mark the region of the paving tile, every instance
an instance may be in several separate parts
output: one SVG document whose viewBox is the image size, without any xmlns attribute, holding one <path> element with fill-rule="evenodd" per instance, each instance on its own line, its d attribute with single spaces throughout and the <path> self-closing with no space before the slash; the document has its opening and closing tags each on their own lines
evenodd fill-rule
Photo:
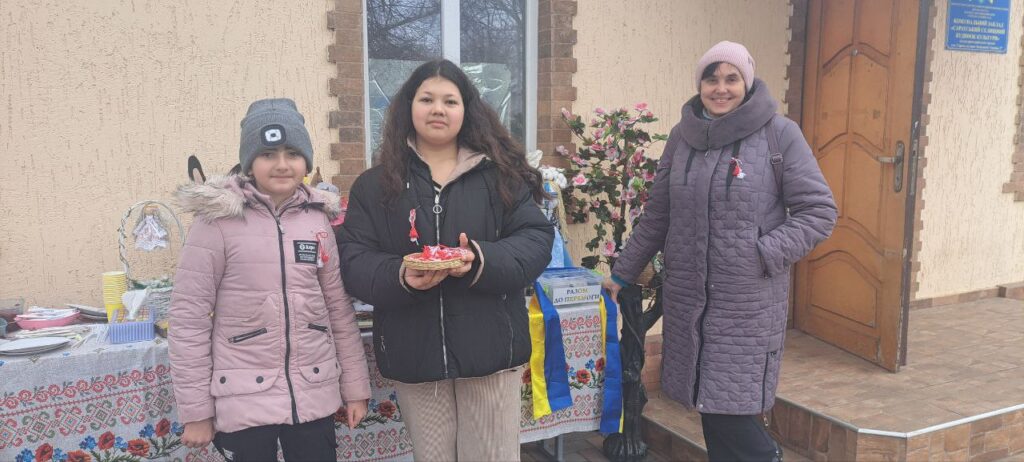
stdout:
<svg viewBox="0 0 1024 462">
<path fill-rule="evenodd" d="M 969 460 L 972 462 L 990 462 L 999 460 L 1008 456 L 1008 451 L 1004 448 L 999 450 L 985 452 L 976 456 L 971 456 Z"/>
<path fill-rule="evenodd" d="M 811 433 L 811 415 L 801 409 L 791 408 L 788 417 L 789 421 L 785 441 L 788 445 L 793 446 L 804 453 L 808 450 Z"/>
<path fill-rule="evenodd" d="M 812 417 L 812 424 L 810 446 L 810 450 L 816 453 L 820 453 L 824 454 L 828 452 L 829 442 L 829 434 L 832 423 L 829 420 L 816 416 Z"/>
<path fill-rule="evenodd" d="M 928 448 L 923 448 L 907 453 L 905 460 L 908 462 L 928 462 L 930 458 L 930 454 Z"/>
<path fill-rule="evenodd" d="M 969 457 L 969 453 L 967 449 L 951 453 L 946 453 L 946 457 L 942 459 L 943 461 L 956 462 L 960 462 L 967 461 Z"/>
<path fill-rule="evenodd" d="M 994 430 L 1002 426 L 1002 416 L 995 416 L 977 421 L 971 423 L 971 432 L 972 436 Z"/>
<path fill-rule="evenodd" d="M 1006 427 L 1001 427 L 1001 428 L 987 432 L 985 435 L 984 446 L 984 450 L 987 452 L 1002 449 L 1009 449 L 1010 429 Z"/>
<path fill-rule="evenodd" d="M 1001 299 L 983 299 L 970 302 L 912 311 L 910 320 L 908 365 L 895 375 L 799 331 L 788 331 L 778 394 L 781 401 L 789 401 L 864 428 L 898 431 L 912 431 L 1024 403 L 1024 335 L 1024 301 Z M 773 430 L 788 436 L 792 419 L 787 415 L 785 419 L 772 420 Z M 1011 418 L 1024 420 L 1024 411 Z"/>
<path fill-rule="evenodd" d="M 972 433 L 970 440 L 969 449 L 969 453 L 972 458 L 981 454 L 984 452 L 984 433 Z"/>
<path fill-rule="evenodd" d="M 963 424 L 944 430 L 943 432 L 945 436 L 944 449 L 947 452 L 954 452 L 969 448 L 970 444 L 970 424 Z"/>
<path fill-rule="evenodd" d="M 1006 427 L 1009 429 L 1009 441 L 1008 445 L 1010 454 L 1024 453 L 1024 422 Z"/>
<path fill-rule="evenodd" d="M 930 432 L 930 456 L 931 460 L 944 460 L 950 451 L 947 449 L 946 442 L 950 437 L 948 433 L 944 431 Z M 968 450 L 965 441 L 963 448 L 964 451 Z M 968 428 L 968 432 L 966 436 L 969 440 L 969 425 Z"/>
<path fill-rule="evenodd" d="M 849 432 L 844 428 L 837 425 L 832 425 L 830 429 L 828 448 L 828 460 L 845 460 L 847 453 L 847 444 L 855 445 L 855 441 L 847 441 L 847 436 Z"/>
<path fill-rule="evenodd" d="M 870 435 L 860 435 L 857 440 L 857 460 L 872 461 L 893 461 L 904 460 L 906 453 L 906 443 L 904 439 L 890 437 Z"/>
</svg>

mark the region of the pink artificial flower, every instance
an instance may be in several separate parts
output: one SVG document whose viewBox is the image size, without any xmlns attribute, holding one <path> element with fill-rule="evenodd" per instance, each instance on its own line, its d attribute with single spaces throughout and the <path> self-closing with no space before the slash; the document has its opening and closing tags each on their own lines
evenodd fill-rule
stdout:
<svg viewBox="0 0 1024 462">
<path fill-rule="evenodd" d="M 606 241 L 603 247 L 602 251 L 602 255 L 606 257 L 611 257 L 616 255 L 614 242 L 610 241 Z"/>
<path fill-rule="evenodd" d="M 569 153 L 567 149 L 564 145 L 559 145 L 556 149 L 556 151 L 559 155 L 564 156 L 569 156 Z"/>
<path fill-rule="evenodd" d="M 588 166 L 589 162 L 583 159 L 577 155 L 573 155 L 571 158 L 572 161 L 578 165 L 582 167 L 583 166 Z"/>
<path fill-rule="evenodd" d="M 601 107 L 596 107 L 594 111 L 596 114 L 601 115 L 605 114 L 607 112 Z"/>
<path fill-rule="evenodd" d="M 646 117 L 650 118 L 653 117 L 653 113 L 651 111 L 647 111 L 643 113 L 643 116 Z"/>
<path fill-rule="evenodd" d="M 623 199 L 628 201 L 634 199 L 638 196 L 637 195 L 636 191 L 630 185 L 629 189 L 628 187 L 624 193 L 623 198 Z"/>
<path fill-rule="evenodd" d="M 641 213 L 641 209 L 638 207 L 632 207 L 629 213 L 629 217 L 631 222 L 635 220 L 638 216 L 639 217 Z"/>
<path fill-rule="evenodd" d="M 598 129 L 594 131 L 593 136 L 595 140 L 601 138 L 604 134 L 604 128 L 598 128 Z"/>
<path fill-rule="evenodd" d="M 635 165 L 637 165 L 641 163 L 643 159 L 643 151 L 641 150 L 636 150 L 631 158 L 631 162 Z"/>
<path fill-rule="evenodd" d="M 635 105 L 635 110 L 639 111 L 643 111 L 647 109 L 648 105 L 646 102 L 640 102 Z"/>
<path fill-rule="evenodd" d="M 604 146 L 595 142 L 590 147 L 591 150 L 596 151 L 602 151 L 606 148 Z"/>
<path fill-rule="evenodd" d="M 572 117 L 572 115 L 565 107 L 561 108 L 561 113 L 562 117 L 566 119 L 571 119 Z"/>
<path fill-rule="evenodd" d="M 621 215 L 618 209 L 616 209 L 611 212 L 611 219 L 616 221 L 621 219 Z"/>
<path fill-rule="evenodd" d="M 588 181 L 586 177 L 581 173 L 580 173 L 573 177 L 572 181 L 575 186 L 581 186 L 586 185 Z"/>
<path fill-rule="evenodd" d="M 613 146 L 607 150 L 606 154 L 608 158 L 608 159 L 613 161 L 618 159 L 619 155 L 619 152 L 617 148 Z"/>
<path fill-rule="evenodd" d="M 645 181 L 646 182 L 651 182 L 655 180 L 656 174 L 653 172 L 646 170 L 643 171 L 642 177 Z"/>
<path fill-rule="evenodd" d="M 592 209 L 596 209 L 601 207 L 600 201 L 596 200 L 593 200 L 590 205 Z"/>
</svg>

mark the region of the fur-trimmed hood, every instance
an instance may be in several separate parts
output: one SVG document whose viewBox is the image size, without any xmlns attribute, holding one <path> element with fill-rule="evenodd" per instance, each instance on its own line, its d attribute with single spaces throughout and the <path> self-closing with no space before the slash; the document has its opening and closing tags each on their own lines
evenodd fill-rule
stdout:
<svg viewBox="0 0 1024 462">
<path fill-rule="evenodd" d="M 193 214 L 197 218 L 208 221 L 224 218 L 234 218 L 243 217 L 245 207 L 255 208 L 261 199 L 269 203 L 269 198 L 257 190 L 250 177 L 241 175 L 213 176 L 203 184 L 189 183 L 178 186 L 174 193 L 176 203 L 184 212 Z M 299 200 L 303 202 L 305 207 L 315 207 L 323 210 L 331 221 L 341 214 L 340 200 L 338 195 L 328 191 L 312 188 L 302 183 L 291 201 Z"/>
</svg>

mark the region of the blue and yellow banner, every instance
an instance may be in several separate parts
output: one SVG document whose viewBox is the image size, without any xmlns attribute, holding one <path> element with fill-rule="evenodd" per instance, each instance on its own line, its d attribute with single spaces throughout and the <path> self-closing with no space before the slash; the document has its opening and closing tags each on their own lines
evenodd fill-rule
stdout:
<svg viewBox="0 0 1024 462">
<path fill-rule="evenodd" d="M 554 412 L 571 407 L 573 402 L 570 392 L 566 360 L 559 315 L 539 282 L 535 284 L 535 295 L 531 298 L 528 309 L 532 349 L 530 361 L 534 419 L 539 419 Z M 600 313 L 602 329 L 602 342 L 604 346 L 605 369 L 600 431 L 605 434 L 621 432 L 622 423 L 622 370 L 617 323 L 618 312 L 616 304 L 605 291 L 600 302 Z"/>
</svg>

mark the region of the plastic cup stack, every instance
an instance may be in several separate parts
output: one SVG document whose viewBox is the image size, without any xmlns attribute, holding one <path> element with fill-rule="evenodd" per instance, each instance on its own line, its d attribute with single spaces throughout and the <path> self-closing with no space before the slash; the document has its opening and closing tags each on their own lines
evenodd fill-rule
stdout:
<svg viewBox="0 0 1024 462">
<path fill-rule="evenodd" d="M 122 301 L 122 295 L 127 291 L 128 287 L 126 273 L 123 271 L 111 271 L 102 274 L 103 288 L 103 298 L 107 314 L 108 322 L 112 323 L 121 321 L 125 314 L 124 307 Z"/>
</svg>

